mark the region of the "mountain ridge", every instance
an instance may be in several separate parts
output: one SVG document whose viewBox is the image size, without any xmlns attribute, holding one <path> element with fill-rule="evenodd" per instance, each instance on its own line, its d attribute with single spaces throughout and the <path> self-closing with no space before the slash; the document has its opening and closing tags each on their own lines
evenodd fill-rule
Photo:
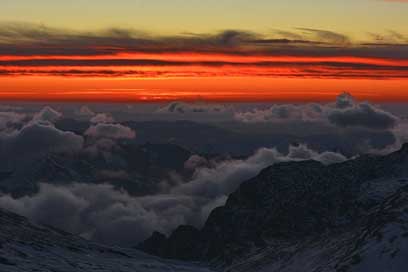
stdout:
<svg viewBox="0 0 408 272">
<path fill-rule="evenodd" d="M 364 155 L 349 161 L 327 166 L 315 161 L 291 162 L 279 163 L 264 169 L 255 177 L 241 184 L 239 188 L 229 196 L 226 204 L 213 210 L 203 228 L 199 230 L 183 226 L 184 234 L 180 236 L 180 230 L 172 233 L 168 238 L 155 234 L 156 242 L 158 246 L 154 248 L 154 241 L 148 239 L 138 247 L 145 251 L 166 258 L 207 261 L 218 267 L 233 267 L 237 263 L 251 255 L 255 251 L 262 251 L 278 241 L 290 242 L 296 239 L 299 243 L 322 233 L 332 233 L 333 237 L 341 233 L 345 235 L 357 235 L 366 224 L 364 220 L 368 220 L 371 210 L 382 206 L 392 194 L 395 194 L 408 183 L 408 144 L 404 144 L 400 150 L 384 156 Z M 176 237 L 194 237 L 186 242 Z M 172 248 L 172 254 L 165 250 Z"/>
</svg>

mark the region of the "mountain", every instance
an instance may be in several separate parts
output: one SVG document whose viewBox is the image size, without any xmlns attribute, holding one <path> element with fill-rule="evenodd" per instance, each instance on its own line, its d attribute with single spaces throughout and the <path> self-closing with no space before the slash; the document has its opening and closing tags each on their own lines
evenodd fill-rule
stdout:
<svg viewBox="0 0 408 272">
<path fill-rule="evenodd" d="M 239 122 L 204 123 L 184 120 L 170 121 L 152 120 L 148 121 L 133 121 L 121 122 L 121 124 L 134 130 L 138 134 L 131 142 L 141 145 L 149 142 L 157 144 L 174 143 L 200 154 L 226 154 L 239 157 L 252 155 L 253 151 L 262 148 L 276 148 L 282 152 L 287 152 L 289 145 L 296 143 L 306 143 L 316 151 L 325 151 L 329 150 L 336 151 L 348 156 L 352 156 L 361 152 L 361 143 L 369 142 L 373 148 L 382 149 L 396 142 L 395 136 L 390 131 L 356 130 L 349 130 L 341 132 L 331 126 L 322 126 L 312 122 L 308 123 L 300 122 L 295 124 L 291 123 L 287 124 L 280 122 L 276 124 L 271 123 L 259 124 L 251 124 Z M 85 121 L 62 118 L 55 123 L 56 127 L 61 130 L 74 132 L 82 136 L 91 124 Z"/>
<path fill-rule="evenodd" d="M 404 145 L 401 150 L 385 156 L 363 156 L 341 163 L 326 166 L 316 161 L 290 162 L 276 164 L 261 171 L 259 175 L 245 182 L 234 192 L 230 195 L 225 205 L 212 211 L 203 228 L 199 230 L 186 226 L 181 226 L 168 237 L 157 233 L 138 246 L 143 250 L 162 257 L 184 260 L 206 261 L 217 267 L 230 271 L 404 271 L 408 264 L 408 220 L 408 145 Z"/>
<path fill-rule="evenodd" d="M 181 271 L 190 272 L 209 272 L 209 270 L 198 265 L 159 259 L 132 249 L 116 248 L 95 244 L 71 234 L 46 226 L 33 224 L 23 217 L 7 211 L 0 209 L 0 271 L 15 272 L 31 272 L 35 271 L 48 272 L 70 272 L 74 271 L 89 272 L 132 272 L 136 271 L 141 272 Z"/>
<path fill-rule="evenodd" d="M 106 152 L 91 156 L 87 153 L 83 152 L 72 154 L 47 154 L 33 160 L 19 160 L 17 164 L 0 173 L 0 191 L 18 197 L 34 193 L 38 190 L 38 183 L 60 184 L 81 183 L 90 183 L 95 184 L 108 183 L 133 195 L 144 195 L 157 192 L 160 182 L 168 178 L 171 173 L 175 172 L 187 177 L 193 173 L 183 167 L 192 154 L 190 151 L 177 145 L 168 143 L 160 144 L 152 144 L 148 143 L 141 145 L 125 142 L 120 142 L 113 153 Z"/>
</svg>

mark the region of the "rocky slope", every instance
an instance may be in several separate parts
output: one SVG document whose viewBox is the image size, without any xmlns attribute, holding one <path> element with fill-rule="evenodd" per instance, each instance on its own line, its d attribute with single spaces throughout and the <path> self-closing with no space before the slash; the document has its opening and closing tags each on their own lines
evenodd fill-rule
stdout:
<svg viewBox="0 0 408 272">
<path fill-rule="evenodd" d="M 70 272 L 74 271 L 95 272 L 126 272 L 130 271 L 147 272 L 175 271 L 196 272 L 209 272 L 207 268 L 196 265 L 172 261 L 167 261 L 154 257 L 148 255 L 135 250 L 109 247 L 89 242 L 76 236 L 46 226 L 33 224 L 23 217 L 0 209 L 0 271 L 14 272 L 31 272 L 35 271 L 48 272 Z"/>
<path fill-rule="evenodd" d="M 278 164 L 265 169 L 256 177 L 243 183 L 228 199 L 226 205 L 214 210 L 201 230 L 185 226 L 179 228 L 167 238 L 157 233 L 139 246 L 143 250 L 162 257 L 189 260 L 206 260 L 216 266 L 233 271 L 402 271 L 408 264 L 404 257 L 408 252 L 407 232 L 408 228 L 408 145 L 404 145 L 401 150 L 386 156 L 364 156 L 343 163 L 326 166 L 314 161 L 293 162 Z"/>
</svg>

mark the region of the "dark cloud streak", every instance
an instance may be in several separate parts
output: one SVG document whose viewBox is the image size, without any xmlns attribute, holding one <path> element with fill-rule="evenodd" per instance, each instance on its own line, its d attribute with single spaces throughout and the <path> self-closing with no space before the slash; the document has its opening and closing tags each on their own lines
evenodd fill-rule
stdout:
<svg viewBox="0 0 408 272">
<path fill-rule="evenodd" d="M 155 36 L 129 29 L 112 29 L 96 32 L 77 32 L 68 30 L 48 28 L 43 26 L 28 24 L 0 24 L 0 55 L 21 56 L 53 56 L 57 55 L 66 56 L 86 56 L 109 55 L 120 53 L 142 52 L 159 54 L 164 53 L 219 53 L 231 55 L 286 55 L 327 56 L 338 56 L 387 57 L 392 58 L 405 56 L 392 54 L 391 50 L 385 52 L 383 47 L 379 48 L 363 46 L 354 43 L 345 35 L 331 31 L 306 28 L 297 28 L 302 33 L 295 33 L 284 31 L 276 31 L 277 37 L 270 37 L 256 33 L 238 30 L 228 30 L 212 34 L 197 34 L 187 33 L 182 35 L 166 36 Z"/>
</svg>

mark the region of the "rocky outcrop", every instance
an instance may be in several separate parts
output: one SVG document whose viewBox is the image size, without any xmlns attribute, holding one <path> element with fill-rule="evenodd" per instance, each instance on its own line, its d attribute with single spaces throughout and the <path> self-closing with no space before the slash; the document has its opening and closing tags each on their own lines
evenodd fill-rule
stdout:
<svg viewBox="0 0 408 272">
<path fill-rule="evenodd" d="M 373 216 L 373 211 L 385 205 L 391 196 L 400 192 L 408 182 L 408 145 L 404 145 L 401 150 L 386 156 L 364 156 L 342 163 L 326 166 L 314 161 L 288 162 L 274 165 L 263 170 L 254 178 L 243 183 L 235 192 L 230 195 L 225 206 L 215 209 L 210 215 L 203 228 L 194 235 L 194 240 L 185 239 L 189 251 L 175 251 L 171 256 L 170 251 L 173 247 L 182 247 L 183 239 L 165 239 L 156 244 L 156 255 L 170 258 L 206 261 L 225 267 L 241 261 L 256 252 L 276 248 L 276 243 L 282 244 L 303 243 L 309 239 L 319 239 L 321 234 L 326 234 L 331 239 L 346 234 L 354 237 L 370 224 L 370 220 Z M 379 213 L 377 219 L 390 223 L 389 217 Z M 149 247 L 155 249 L 153 242 Z M 139 247 L 144 250 L 143 244 Z"/>
</svg>

